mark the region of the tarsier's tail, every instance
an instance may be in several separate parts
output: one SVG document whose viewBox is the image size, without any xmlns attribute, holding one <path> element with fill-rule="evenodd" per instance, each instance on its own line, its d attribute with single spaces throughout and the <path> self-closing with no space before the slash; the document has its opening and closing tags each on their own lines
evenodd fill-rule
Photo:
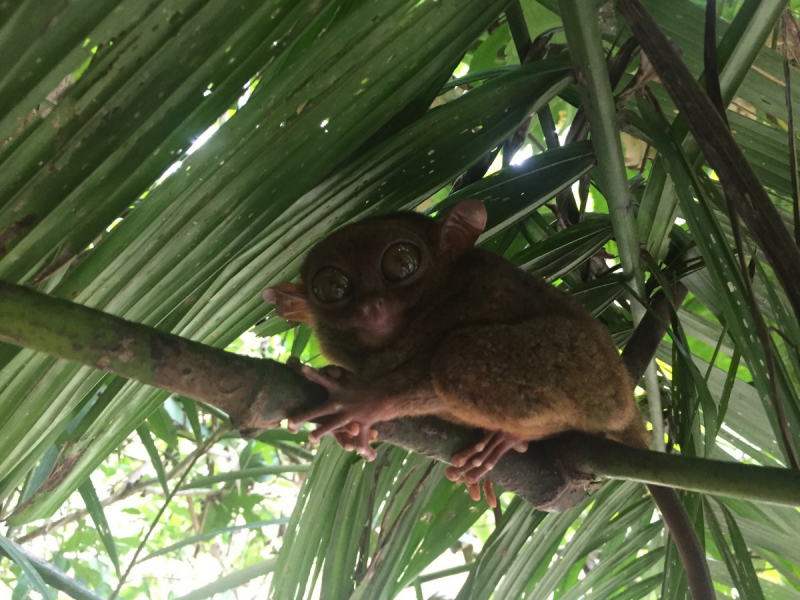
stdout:
<svg viewBox="0 0 800 600">
<path fill-rule="evenodd" d="M 687 574 L 689 586 L 693 600 L 714 600 L 715 593 L 704 550 L 700 545 L 693 529 L 692 524 L 681 502 L 673 489 L 648 483 L 648 488 L 662 515 L 674 540 Z M 651 433 L 646 429 L 643 417 L 637 412 L 623 429 L 609 433 L 608 437 L 629 446 L 647 450 L 651 439 Z"/>
</svg>

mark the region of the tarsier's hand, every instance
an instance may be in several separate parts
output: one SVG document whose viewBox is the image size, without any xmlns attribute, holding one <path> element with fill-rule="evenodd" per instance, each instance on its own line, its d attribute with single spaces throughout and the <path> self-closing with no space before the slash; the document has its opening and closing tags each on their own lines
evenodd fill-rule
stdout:
<svg viewBox="0 0 800 600">
<path fill-rule="evenodd" d="M 329 366 L 319 370 L 293 360 L 290 366 L 308 379 L 323 386 L 328 392 L 328 400 L 320 406 L 290 418 L 287 429 L 296 432 L 300 424 L 323 417 L 331 417 L 328 421 L 317 427 L 309 436 L 309 441 L 316 442 L 325 434 L 333 434 L 345 450 L 356 450 L 368 461 L 373 461 L 377 454 L 370 444 L 377 436 L 377 431 L 371 428 L 377 422 L 394 418 L 398 416 L 394 400 L 384 395 L 376 385 L 364 382 L 351 373 L 339 367 Z"/>
</svg>

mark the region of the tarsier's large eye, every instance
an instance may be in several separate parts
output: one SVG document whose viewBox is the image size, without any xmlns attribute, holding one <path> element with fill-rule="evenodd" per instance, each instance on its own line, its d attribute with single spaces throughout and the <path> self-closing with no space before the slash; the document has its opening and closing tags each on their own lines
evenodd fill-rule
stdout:
<svg viewBox="0 0 800 600">
<path fill-rule="evenodd" d="M 416 272 L 419 267 L 421 260 L 421 253 L 418 247 L 408 242 L 400 242 L 389 247 L 384 254 L 381 263 L 381 268 L 383 275 L 388 281 L 393 282 L 399 281 L 404 279 Z"/>
<path fill-rule="evenodd" d="M 314 277 L 312 283 L 312 289 L 315 296 L 318 300 L 324 303 L 333 303 L 344 299 L 352 292 L 352 285 L 350 280 L 344 271 L 336 267 L 328 266 L 319 270 Z"/>
</svg>

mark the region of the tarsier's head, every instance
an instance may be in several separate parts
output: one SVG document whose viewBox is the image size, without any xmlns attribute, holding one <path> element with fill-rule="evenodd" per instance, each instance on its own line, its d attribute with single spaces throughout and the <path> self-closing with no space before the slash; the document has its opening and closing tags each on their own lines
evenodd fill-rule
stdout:
<svg viewBox="0 0 800 600">
<path fill-rule="evenodd" d="M 264 301 L 275 304 L 277 314 L 286 319 L 351 333 L 365 347 L 377 349 L 390 344 L 402 331 L 431 288 L 439 284 L 460 257 L 472 248 L 486 225 L 486 210 L 479 200 L 467 200 L 454 206 L 443 220 L 439 221 L 415 213 L 405 212 L 368 219 L 339 229 L 312 248 L 301 269 L 302 283 L 281 283 L 262 291 Z"/>
</svg>

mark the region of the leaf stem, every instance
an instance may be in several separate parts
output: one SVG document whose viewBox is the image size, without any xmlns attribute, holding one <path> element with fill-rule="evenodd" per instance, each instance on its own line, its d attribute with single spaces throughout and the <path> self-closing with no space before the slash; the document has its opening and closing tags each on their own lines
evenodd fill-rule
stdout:
<svg viewBox="0 0 800 600">
<path fill-rule="evenodd" d="M 638 295 L 645 296 L 644 274 L 642 269 L 631 194 L 628 183 L 617 119 L 616 106 L 608 74 L 595 5 L 584 0 L 558 0 L 571 56 L 575 65 L 582 101 L 591 129 L 593 143 L 603 184 L 603 190 L 612 221 L 620 262 L 625 278 Z M 662 406 L 655 362 L 651 361 L 644 372 L 655 450 L 664 451 Z M 645 314 L 644 308 L 632 298 L 631 303 L 634 323 L 638 324 Z"/>
<path fill-rule="evenodd" d="M 794 126 L 790 68 L 788 54 L 788 26 L 794 19 L 789 8 L 785 8 L 782 17 L 783 63 L 784 76 L 786 88 L 785 93 L 787 112 L 789 159 L 790 176 L 792 189 L 793 211 L 795 241 L 800 247 L 800 189 L 797 172 L 798 167 L 796 145 L 796 137 Z"/>
</svg>

